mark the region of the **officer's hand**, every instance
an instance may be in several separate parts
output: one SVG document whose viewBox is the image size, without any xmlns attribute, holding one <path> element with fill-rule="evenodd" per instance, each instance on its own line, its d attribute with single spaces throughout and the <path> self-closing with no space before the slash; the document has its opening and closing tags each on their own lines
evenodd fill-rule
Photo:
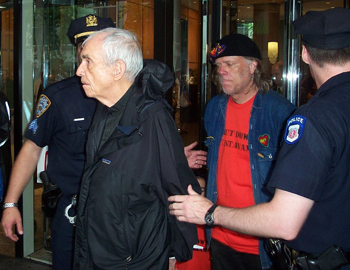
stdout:
<svg viewBox="0 0 350 270">
<path fill-rule="evenodd" d="M 213 204 L 212 202 L 203 196 L 199 195 L 198 193 L 194 191 L 191 185 L 188 185 L 188 191 L 189 195 L 177 195 L 171 196 L 167 199 L 170 203 L 169 208 L 170 214 L 175 216 L 180 221 L 192 223 L 200 225 L 205 224 L 205 220 L 204 218 L 207 211 Z"/>
<path fill-rule="evenodd" d="M 16 225 L 17 229 L 17 233 L 20 235 L 23 235 L 23 230 L 22 219 L 19 211 L 17 207 L 10 207 L 12 208 L 7 208 L 3 210 L 3 214 L 1 222 L 2 226 L 4 232 L 6 237 L 7 237 L 13 241 L 18 241 L 19 239 L 18 235 L 13 232 L 13 225 Z"/>
</svg>

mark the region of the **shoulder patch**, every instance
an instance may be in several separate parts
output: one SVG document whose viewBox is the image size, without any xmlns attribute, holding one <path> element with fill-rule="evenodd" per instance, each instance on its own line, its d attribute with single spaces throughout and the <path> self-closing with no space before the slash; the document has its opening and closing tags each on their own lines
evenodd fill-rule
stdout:
<svg viewBox="0 0 350 270">
<path fill-rule="evenodd" d="M 38 126 L 37 121 L 37 119 L 34 119 L 30 124 L 28 128 L 28 129 L 32 131 L 33 134 L 35 134 L 37 130 Z"/>
<path fill-rule="evenodd" d="M 37 107 L 36 114 L 36 118 L 38 118 L 50 107 L 51 103 L 51 102 L 47 96 L 43 94 L 42 94 L 39 99 L 39 101 Z"/>
<path fill-rule="evenodd" d="M 292 117 L 287 121 L 287 125 L 284 137 L 285 142 L 288 144 L 293 144 L 297 142 L 302 136 L 306 120 L 306 118 L 302 116 L 298 115 L 296 115 Z"/>
</svg>

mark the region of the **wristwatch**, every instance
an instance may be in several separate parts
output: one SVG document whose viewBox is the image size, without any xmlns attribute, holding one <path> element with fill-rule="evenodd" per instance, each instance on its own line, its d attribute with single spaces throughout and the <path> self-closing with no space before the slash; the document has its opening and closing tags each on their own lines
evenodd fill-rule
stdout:
<svg viewBox="0 0 350 270">
<path fill-rule="evenodd" d="M 17 207 L 18 209 L 18 204 L 16 203 L 3 203 L 2 209 L 10 208 L 13 207 Z"/>
<path fill-rule="evenodd" d="M 213 227 L 214 223 L 214 218 L 213 213 L 215 209 L 218 206 L 215 204 L 211 206 L 207 212 L 205 216 L 205 221 L 207 226 L 212 227 Z"/>
</svg>

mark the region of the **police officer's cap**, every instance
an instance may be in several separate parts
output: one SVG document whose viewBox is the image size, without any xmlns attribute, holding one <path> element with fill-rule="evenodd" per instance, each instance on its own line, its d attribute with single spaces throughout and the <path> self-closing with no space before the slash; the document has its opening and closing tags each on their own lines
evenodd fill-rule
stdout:
<svg viewBox="0 0 350 270">
<path fill-rule="evenodd" d="M 110 27 L 115 27 L 115 26 L 111 18 L 102 18 L 98 16 L 90 14 L 89 15 L 73 20 L 71 23 L 67 34 L 69 38 L 73 45 L 78 45 L 79 41 L 87 37 L 94 32 Z"/>
<path fill-rule="evenodd" d="M 304 44 L 315 48 L 327 50 L 335 50 L 350 46 L 350 10 L 348 9 L 336 7 L 338 8 L 329 9 L 324 11 L 309 11 L 303 16 L 295 20 L 293 23 L 296 34 L 301 34 L 303 39 Z"/>
<path fill-rule="evenodd" d="M 261 60 L 261 54 L 259 49 L 253 40 L 246 36 L 241 34 L 231 34 L 222 38 L 217 44 L 211 51 L 209 56 L 211 61 L 215 62 L 216 59 L 227 56 L 236 56 L 251 57 L 256 58 Z"/>
</svg>

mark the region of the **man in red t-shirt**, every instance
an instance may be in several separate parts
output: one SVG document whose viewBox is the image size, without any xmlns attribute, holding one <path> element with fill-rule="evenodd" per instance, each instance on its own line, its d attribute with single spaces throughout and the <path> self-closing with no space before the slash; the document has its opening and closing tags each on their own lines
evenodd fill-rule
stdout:
<svg viewBox="0 0 350 270">
<path fill-rule="evenodd" d="M 217 85 L 224 91 L 210 100 L 206 107 L 204 123 L 207 134 L 206 144 L 208 148 L 208 165 L 209 171 L 207 183 L 207 197 L 214 205 L 206 210 L 205 219 L 207 227 L 212 227 L 210 243 L 213 269 L 218 270 L 244 269 L 253 270 L 268 269 L 272 267 L 272 263 L 268 256 L 265 246 L 265 239 L 236 232 L 215 224 L 214 219 L 214 211 L 217 205 L 228 208 L 244 208 L 269 201 L 273 195 L 265 188 L 274 166 L 286 121 L 295 108 L 287 99 L 274 91 L 270 91 L 270 83 L 262 69 L 261 54 L 259 48 L 249 37 L 239 34 L 230 34 L 220 40 L 210 54 L 210 58 L 215 66 Z M 181 201 L 186 197 L 178 196 L 169 197 L 170 205 L 170 213 L 175 215 L 182 221 Z M 188 193 L 192 194 L 191 186 Z M 186 210 L 191 207 L 186 205 Z"/>
</svg>

